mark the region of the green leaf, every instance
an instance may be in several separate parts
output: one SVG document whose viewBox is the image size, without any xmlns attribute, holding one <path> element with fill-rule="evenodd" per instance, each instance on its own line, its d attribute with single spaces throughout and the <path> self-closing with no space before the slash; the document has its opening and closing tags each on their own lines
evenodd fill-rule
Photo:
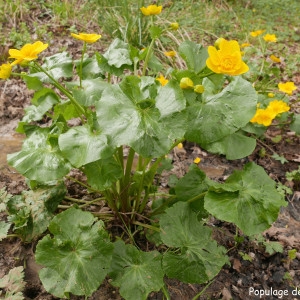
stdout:
<svg viewBox="0 0 300 300">
<path fill-rule="evenodd" d="M 156 101 L 156 106 L 160 112 L 161 116 L 164 117 L 180 111 L 184 110 L 186 106 L 186 102 L 183 93 L 178 84 L 176 80 L 171 80 L 168 84 L 159 88 L 158 93 L 155 99 Z"/>
<path fill-rule="evenodd" d="M 237 131 L 248 123 L 255 113 L 257 101 L 257 95 L 255 90 L 249 82 L 239 77 L 237 77 L 221 92 L 215 95 L 210 96 L 205 99 L 203 103 L 198 103 L 190 107 L 189 108 L 189 126 L 186 135 L 187 140 L 199 143 L 200 145 L 204 147 L 208 144 L 218 141 L 231 134 Z"/>
<path fill-rule="evenodd" d="M 176 278 L 184 282 L 193 283 L 203 283 L 215 277 L 221 269 L 224 264 L 228 262 L 228 258 L 225 254 L 227 250 L 223 247 L 218 247 L 216 241 L 211 239 L 211 230 L 207 227 L 202 225 L 197 218 L 197 214 L 193 212 L 187 203 L 179 202 L 166 210 L 164 215 L 161 215 L 160 220 L 161 235 L 162 241 L 169 247 L 181 249 L 175 252 L 169 251 L 164 254 L 163 259 L 163 268 L 169 278 Z"/>
<path fill-rule="evenodd" d="M 157 26 L 151 26 L 149 29 L 150 35 L 152 39 L 155 39 L 160 37 L 163 31 L 163 29 L 161 27 Z"/>
<path fill-rule="evenodd" d="M 35 180 L 43 182 L 47 182 L 61 178 L 67 174 L 71 170 L 71 165 L 63 158 L 59 149 L 57 146 L 50 145 L 48 141 L 48 135 L 50 131 L 48 128 L 38 128 L 28 134 L 28 138 L 24 140 L 21 151 L 7 155 L 7 162 L 20 173 L 32 180 Z"/>
<path fill-rule="evenodd" d="M 89 185 L 93 188 L 97 190 L 104 190 L 110 188 L 112 184 L 116 182 L 120 178 L 123 176 L 123 170 L 119 164 L 111 157 L 106 159 L 100 160 L 95 161 L 91 163 L 85 165 L 83 171 L 87 176 L 87 181 Z"/>
<path fill-rule="evenodd" d="M 281 206 L 287 205 L 282 196 L 276 191 L 276 184 L 265 172 L 263 168 L 252 163 L 247 163 L 242 171 L 236 171 L 228 178 L 224 184 L 217 184 L 211 187 L 205 197 L 205 209 L 214 216 L 219 219 L 236 224 L 245 234 L 250 235 L 259 233 L 270 227 L 270 226 L 277 218 Z"/>
<path fill-rule="evenodd" d="M 54 106 L 54 115 L 53 119 L 56 121 L 59 117 L 60 116 L 62 116 L 66 121 L 71 119 L 79 117 L 80 115 L 78 112 L 78 111 L 74 105 L 69 101 L 65 101 Z"/>
<path fill-rule="evenodd" d="M 37 90 L 35 91 L 42 89 L 44 87 L 43 84 L 40 79 L 36 77 L 31 77 L 33 76 L 29 75 L 22 74 L 22 78 L 26 84 L 28 89 Z"/>
<path fill-rule="evenodd" d="M 58 97 L 53 91 L 53 90 L 47 88 L 43 88 L 35 93 L 33 99 L 32 97 L 32 101 L 33 105 L 29 106 L 30 107 L 25 108 L 25 115 L 22 120 L 22 122 L 28 122 L 41 120 L 44 116 L 44 114 L 50 110 L 53 106 L 55 104 L 59 102 L 59 98 Z"/>
<path fill-rule="evenodd" d="M 108 65 L 118 68 L 125 65 L 128 66 L 132 65 L 132 62 L 130 58 L 130 54 L 128 46 L 128 44 L 117 38 L 111 44 L 108 49 L 104 54 L 103 56 L 107 61 Z"/>
<path fill-rule="evenodd" d="M 206 64 L 206 60 L 208 57 L 207 49 L 202 47 L 202 45 L 198 44 L 193 43 L 195 42 L 189 41 L 185 41 L 179 45 L 179 53 L 180 55 L 186 62 L 189 70 L 193 71 L 198 74 L 201 70 L 205 68 Z"/>
<path fill-rule="evenodd" d="M 161 255 L 158 251 L 144 252 L 139 250 L 135 247 L 131 245 L 126 245 L 123 241 L 119 241 L 115 242 L 115 248 L 112 261 L 111 269 L 109 274 L 112 279 L 112 285 L 119 287 L 121 296 L 128 300 L 134 299 L 139 300 L 146 300 L 149 293 L 153 291 L 158 291 L 163 287 L 164 283 L 163 279 L 164 275 L 161 265 Z"/>
<path fill-rule="evenodd" d="M 276 153 L 274 153 L 271 157 L 276 160 L 281 162 L 281 164 L 287 163 L 289 161 L 283 156 L 279 155 Z"/>
<path fill-rule="evenodd" d="M 186 126 L 186 116 L 184 111 L 177 112 L 184 107 L 184 101 L 172 84 L 165 89 L 162 89 L 156 92 L 157 87 L 152 78 L 149 82 L 148 77 L 139 78 L 135 76 L 127 76 L 120 85 L 114 85 L 104 90 L 101 99 L 96 105 L 96 111 L 99 124 L 102 129 L 104 134 L 111 137 L 112 141 L 115 146 L 128 145 L 144 157 L 156 157 L 161 156 L 168 152 L 175 139 L 183 138 Z M 171 107 L 165 106 L 162 102 L 167 96 L 171 96 L 174 102 Z"/>
<path fill-rule="evenodd" d="M 69 78 L 73 76 L 73 67 L 72 60 L 67 52 L 61 52 L 63 53 L 58 53 L 51 56 L 45 58 L 45 63 L 41 66 L 56 80 L 57 80 L 63 77 Z M 38 77 L 40 81 L 45 82 L 51 82 L 51 80 L 45 73 L 41 72 L 37 73 L 35 73 L 28 75 L 34 77 Z"/>
<path fill-rule="evenodd" d="M 14 196 L 8 201 L 7 205 L 9 214 L 8 220 L 14 224 L 14 230 L 17 234 L 21 235 L 24 241 L 30 241 L 34 238 L 42 234 L 47 228 L 54 215 L 55 210 L 66 194 L 66 189 L 63 183 L 54 187 L 37 189 L 33 191 L 25 191 L 20 195 Z"/>
<path fill-rule="evenodd" d="M 22 296 L 21 291 L 24 289 L 25 285 L 24 278 L 24 274 L 23 272 L 24 270 L 22 266 L 21 266 L 13 268 L 9 272 L 9 273 L 0 279 L 0 288 L 6 290 L 6 295 L 4 299 L 17 300 L 25 299 Z"/>
<path fill-rule="evenodd" d="M 82 80 L 82 88 L 77 87 L 77 86 L 72 89 L 73 95 L 74 97 L 78 102 L 79 103 L 84 106 L 90 106 L 95 105 L 95 104 L 100 98 L 102 93 L 105 88 L 110 86 L 108 83 L 98 78 L 94 79 Z"/>
<path fill-rule="evenodd" d="M 300 114 L 296 114 L 293 116 L 293 120 L 291 124 L 290 125 L 290 130 L 295 131 L 295 133 L 299 135 L 300 133 Z"/>
<path fill-rule="evenodd" d="M 184 177 L 180 178 L 176 185 L 175 190 L 176 196 L 179 201 L 187 201 L 192 199 L 206 192 L 213 183 L 210 179 L 208 179 L 203 171 L 199 169 L 197 165 L 193 164 L 189 167 L 189 171 Z M 208 213 L 204 209 L 204 196 L 190 203 L 192 209 L 199 213 L 202 218 L 204 216 Z"/>
<path fill-rule="evenodd" d="M 222 154 L 226 155 L 226 159 L 231 160 L 240 159 L 249 155 L 253 152 L 256 146 L 256 139 L 244 135 L 240 132 L 236 132 L 225 137 L 211 144 L 205 145 L 205 150 L 210 151 L 208 152 Z"/>
<path fill-rule="evenodd" d="M 113 150 L 109 143 L 107 136 L 105 134 L 94 132 L 86 125 L 84 126 L 77 126 L 70 129 L 65 133 L 60 135 L 58 140 L 60 149 L 65 158 L 69 160 L 75 167 L 79 167 L 86 164 L 99 160 L 101 158 L 106 158 L 111 155 Z"/>
<path fill-rule="evenodd" d="M 0 221 L 0 241 L 6 238 L 11 225 L 12 224 L 2 221 Z"/>
<path fill-rule="evenodd" d="M 49 230 L 53 235 L 52 239 L 49 234 L 43 238 L 38 244 L 36 250 L 36 262 L 46 267 L 40 271 L 40 278 L 46 290 L 55 296 L 61 298 L 65 298 L 69 294 L 90 296 L 101 284 L 108 272 L 111 261 L 113 250 L 113 245 L 108 239 L 108 235 L 104 228 L 104 223 L 95 219 L 91 213 L 82 211 L 74 208 L 71 208 L 54 217 L 49 226 Z"/>
<path fill-rule="evenodd" d="M 102 74 L 102 72 L 99 66 L 95 55 L 91 58 L 87 58 L 89 59 L 84 60 L 82 68 L 82 75 L 84 80 L 97 78 L 101 76 Z"/>
</svg>

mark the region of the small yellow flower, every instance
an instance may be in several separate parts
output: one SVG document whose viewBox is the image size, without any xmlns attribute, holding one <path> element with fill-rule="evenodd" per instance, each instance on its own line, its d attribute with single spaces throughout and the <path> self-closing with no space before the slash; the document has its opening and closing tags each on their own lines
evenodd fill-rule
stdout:
<svg viewBox="0 0 300 300">
<path fill-rule="evenodd" d="M 282 114 L 280 113 L 286 112 L 290 110 L 290 108 L 284 101 L 280 100 L 274 100 L 270 102 L 267 108 L 267 110 L 271 110 L 275 115 Z"/>
<path fill-rule="evenodd" d="M 257 109 L 256 113 L 254 116 L 249 122 L 256 123 L 266 126 L 270 126 L 272 122 L 276 115 L 275 115 L 273 111 L 265 109 Z"/>
<path fill-rule="evenodd" d="M 0 79 L 8 79 L 10 76 L 12 68 L 11 64 L 7 64 L 9 63 L 5 64 L 2 64 L 0 67 Z"/>
<path fill-rule="evenodd" d="M 162 6 L 152 5 L 148 5 L 150 6 L 140 8 L 140 9 L 143 14 L 143 15 L 147 16 L 152 15 L 156 15 L 160 14 L 162 10 Z"/>
<path fill-rule="evenodd" d="M 170 57 L 175 57 L 177 53 L 176 52 L 176 51 L 171 50 L 173 51 L 164 52 L 164 55 Z"/>
<path fill-rule="evenodd" d="M 268 97 L 271 98 L 275 97 L 275 94 L 270 92 L 269 94 L 268 92 Z"/>
<path fill-rule="evenodd" d="M 48 47 L 48 44 L 45 44 L 40 41 L 38 41 L 32 44 L 25 44 L 20 50 L 14 49 L 10 49 L 9 52 L 9 58 L 13 58 L 16 60 L 11 64 L 13 65 L 20 64 L 24 62 L 28 62 L 34 60 L 38 58 L 38 54 L 43 51 Z"/>
<path fill-rule="evenodd" d="M 277 63 L 280 63 L 281 61 L 281 59 L 272 54 L 271 56 L 270 54 L 270 58 L 273 62 Z"/>
<path fill-rule="evenodd" d="M 243 48 L 251 46 L 251 44 L 249 43 L 242 43 L 241 46 L 241 48 Z"/>
<path fill-rule="evenodd" d="M 196 157 L 193 162 L 196 164 L 200 163 L 201 162 L 201 158 L 197 157 Z"/>
<path fill-rule="evenodd" d="M 185 89 L 189 89 L 194 87 L 194 85 L 193 81 L 189 78 L 187 77 L 185 77 L 181 79 L 180 84 L 180 88 Z"/>
<path fill-rule="evenodd" d="M 277 42 L 277 39 L 275 34 L 267 34 L 262 38 L 267 42 Z"/>
<path fill-rule="evenodd" d="M 156 78 L 157 82 L 158 80 L 162 86 L 164 86 L 168 83 L 169 79 L 168 81 L 164 76 L 160 74 L 160 77 Z"/>
<path fill-rule="evenodd" d="M 252 37 L 256 37 L 260 35 L 266 31 L 264 30 L 258 30 L 250 32 L 250 34 Z"/>
<path fill-rule="evenodd" d="M 83 41 L 87 43 L 94 43 L 101 38 L 101 35 L 95 34 L 79 33 L 80 34 L 71 33 L 72 34 L 70 35 L 76 39 Z"/>
<path fill-rule="evenodd" d="M 209 57 L 206 61 L 206 64 L 209 69 L 218 74 L 237 75 L 243 74 L 249 70 L 249 67 L 242 61 L 242 56 L 238 42 L 234 40 L 228 41 L 221 38 L 218 47 L 220 48 L 218 49 L 215 47 L 209 45 L 208 50 Z"/>
<path fill-rule="evenodd" d="M 173 30 L 178 30 L 179 28 L 179 23 L 175 22 L 174 22 L 170 24 L 170 28 Z"/>
<path fill-rule="evenodd" d="M 183 148 L 183 144 L 181 143 L 180 142 L 177 146 L 177 148 L 182 149 Z"/>
<path fill-rule="evenodd" d="M 204 86 L 202 85 L 196 85 L 194 88 L 194 92 L 199 93 L 200 93 L 200 94 L 204 92 Z"/>
<path fill-rule="evenodd" d="M 293 91 L 297 89 L 297 88 L 294 83 L 295 82 L 287 82 L 285 83 L 280 83 L 279 82 L 278 87 L 280 91 L 285 93 L 289 95 L 292 95 Z"/>
</svg>

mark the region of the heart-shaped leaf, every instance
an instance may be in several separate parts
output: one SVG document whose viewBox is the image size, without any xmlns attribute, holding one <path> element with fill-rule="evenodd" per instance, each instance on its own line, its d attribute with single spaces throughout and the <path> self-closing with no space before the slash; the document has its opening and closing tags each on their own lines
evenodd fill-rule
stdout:
<svg viewBox="0 0 300 300">
<path fill-rule="evenodd" d="M 158 251 L 144 252 L 139 250 L 135 247 L 131 245 L 127 245 L 122 241 L 118 240 L 115 244 L 115 247 L 113 256 L 111 269 L 109 274 L 112 279 L 112 285 L 119 287 L 121 296 L 128 300 L 134 299 L 139 300 L 146 300 L 149 293 L 153 291 L 158 291 L 163 287 L 164 283 L 163 279 L 164 275 L 161 265 L 161 255 Z"/>
<path fill-rule="evenodd" d="M 40 182 L 47 182 L 62 178 L 64 176 L 71 170 L 71 164 L 64 159 L 58 146 L 52 145 L 48 142 L 48 135 L 50 132 L 50 128 L 38 128 L 29 134 L 27 139 L 24 142 L 21 151 L 7 155 L 7 162 L 19 172 L 31 180 L 36 180 Z"/>
<path fill-rule="evenodd" d="M 196 212 L 195 214 L 186 202 L 179 202 L 166 210 L 165 214 L 161 215 L 159 222 L 160 224 L 162 241 L 168 246 L 174 248 L 178 248 L 181 250 L 176 252 L 169 251 L 164 254 L 163 259 L 163 268 L 169 278 L 176 278 L 184 282 L 195 283 L 203 283 L 216 276 L 224 264 L 228 262 L 224 247 L 218 247 L 216 241 L 211 239 L 211 231 L 208 227 L 204 226 L 198 221 Z"/>
<path fill-rule="evenodd" d="M 97 221 L 91 213 L 82 211 L 74 208 L 70 208 L 53 218 L 49 226 L 49 230 L 54 236 L 52 239 L 48 234 L 38 243 L 36 251 L 36 262 L 46 267 L 39 272 L 41 281 L 47 291 L 60 298 L 66 298 L 70 294 L 90 296 L 99 286 L 107 274 L 110 266 L 113 250 L 113 245 L 108 239 L 108 235 L 104 228 L 104 223 L 101 221 Z"/>
<path fill-rule="evenodd" d="M 260 233 L 268 228 L 277 218 L 281 206 L 286 206 L 287 204 L 284 200 L 281 194 L 277 192 L 274 181 L 267 175 L 263 168 L 253 163 L 247 163 L 242 171 L 236 171 L 228 178 L 224 184 L 219 184 L 211 186 L 205 197 L 205 209 L 214 216 L 219 219 L 234 223 L 247 235 L 252 235 Z"/>
</svg>

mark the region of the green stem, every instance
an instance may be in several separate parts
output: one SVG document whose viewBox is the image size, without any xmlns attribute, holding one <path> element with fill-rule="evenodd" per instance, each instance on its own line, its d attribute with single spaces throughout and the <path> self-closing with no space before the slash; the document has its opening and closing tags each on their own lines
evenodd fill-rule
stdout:
<svg viewBox="0 0 300 300">
<path fill-rule="evenodd" d="M 79 67 L 79 76 L 80 84 L 80 88 L 82 88 L 82 70 L 84 55 L 86 51 L 86 45 L 87 45 L 85 41 L 83 47 L 81 58 L 81 59 Z"/>
<path fill-rule="evenodd" d="M 128 191 L 130 184 L 131 175 L 132 169 L 135 153 L 134 149 L 130 147 L 125 168 L 125 171 L 124 178 L 121 185 L 121 191 L 122 195 L 121 196 L 123 204 L 123 207 L 124 211 L 129 211 L 130 207 L 130 198 L 128 194 Z"/>
<path fill-rule="evenodd" d="M 90 201 L 88 201 L 84 204 L 79 206 L 81 208 L 83 208 L 90 205 L 100 201 L 103 200 L 105 200 L 105 198 L 101 197 Z"/>
<path fill-rule="evenodd" d="M 53 85 L 59 90 L 66 96 L 68 97 L 68 98 L 75 107 L 79 114 L 80 115 L 85 115 L 85 109 L 80 105 L 69 91 L 63 86 L 49 73 L 42 67 L 40 66 L 35 62 L 34 61 L 34 66 L 40 71 L 47 75 L 49 79 L 51 79 Z M 81 119 L 83 122 L 85 121 L 81 118 Z"/>
<path fill-rule="evenodd" d="M 206 195 L 207 192 L 204 192 L 188 200 L 187 202 L 190 203 L 202 198 Z"/>
<path fill-rule="evenodd" d="M 72 201 L 70 202 L 80 203 L 84 203 L 85 204 L 90 202 L 88 201 L 82 200 L 74 198 L 67 196 L 65 196 L 64 199 L 67 200 Z"/>
<path fill-rule="evenodd" d="M 194 296 L 192 300 L 196 300 L 199 299 L 199 298 L 207 289 L 214 281 L 216 279 L 214 279 L 208 283 L 202 291 L 201 289 L 201 293 L 200 291 L 195 297 Z"/>
<path fill-rule="evenodd" d="M 153 46 L 156 39 L 155 37 L 151 42 L 148 49 L 147 54 L 145 58 L 142 74 L 142 76 L 145 76 L 146 75 L 146 71 L 148 66 L 149 59 L 150 59 Z"/>
<path fill-rule="evenodd" d="M 93 191 L 94 192 L 99 193 L 101 192 L 95 189 L 93 189 L 93 188 L 78 180 L 77 179 L 70 176 L 66 176 L 66 178 L 75 182 L 88 189 L 89 190 Z"/>
<path fill-rule="evenodd" d="M 171 300 L 170 294 L 169 293 L 165 286 L 166 285 L 163 285 L 162 290 L 163 293 L 167 300 Z"/>
<path fill-rule="evenodd" d="M 144 227 L 145 228 L 147 228 L 157 232 L 160 232 L 160 229 L 157 227 L 147 224 L 142 223 L 138 221 L 133 221 L 132 224 L 133 224 Z"/>
<path fill-rule="evenodd" d="M 173 195 L 166 199 L 166 201 L 161 205 L 153 211 L 151 212 L 150 216 L 153 216 L 161 213 L 165 211 L 164 210 L 168 207 L 172 200 L 174 200 L 176 197 L 176 195 Z"/>
</svg>

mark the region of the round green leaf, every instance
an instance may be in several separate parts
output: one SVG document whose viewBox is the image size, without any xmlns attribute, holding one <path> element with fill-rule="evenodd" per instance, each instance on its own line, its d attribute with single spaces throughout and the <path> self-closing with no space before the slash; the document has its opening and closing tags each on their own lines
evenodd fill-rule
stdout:
<svg viewBox="0 0 300 300">
<path fill-rule="evenodd" d="M 49 144 L 48 139 L 49 129 L 39 129 L 32 132 L 24 142 L 21 151 L 7 155 L 7 160 L 9 164 L 26 177 L 32 180 L 36 180 L 40 182 L 49 182 L 63 177 L 70 171 L 71 165 L 63 157 L 58 147 Z"/>
<path fill-rule="evenodd" d="M 108 234 L 105 232 L 102 221 L 96 221 L 91 213 L 82 211 L 74 208 L 71 208 L 56 216 L 51 222 L 49 226 L 49 230 L 54 236 L 52 239 L 48 234 L 38 243 L 36 251 L 36 259 L 37 263 L 47 267 L 40 272 L 40 278 L 46 289 L 59 298 L 63 298 L 70 293 L 77 295 L 81 295 L 90 296 L 99 286 L 107 274 L 110 266 L 113 249 L 113 245 L 108 239 Z"/>
<path fill-rule="evenodd" d="M 72 128 L 65 133 L 60 135 L 58 140 L 60 149 L 62 153 L 76 168 L 81 166 L 100 159 L 101 158 L 106 158 L 112 154 L 113 148 L 109 144 L 107 136 L 101 133 L 94 132 L 87 126 L 78 126 Z"/>
<path fill-rule="evenodd" d="M 216 241 L 211 239 L 211 230 L 207 227 L 202 225 L 197 218 L 197 214 L 193 212 L 188 203 L 179 202 L 166 210 L 164 214 L 160 218 L 161 237 L 163 242 L 168 246 L 174 248 L 180 248 L 180 252 L 167 252 L 163 257 L 163 267 L 167 275 L 172 278 L 176 278 L 184 282 L 195 283 L 203 283 L 217 275 L 217 274 L 225 263 L 228 262 L 224 247 L 218 247 Z"/>
<path fill-rule="evenodd" d="M 222 92 L 206 98 L 203 103 L 198 103 L 190 107 L 189 108 L 189 118 L 190 120 L 188 130 L 186 134 L 186 139 L 192 141 L 196 142 L 203 146 L 217 141 L 237 131 L 248 123 L 255 113 L 257 102 L 257 95 L 255 90 L 249 82 L 237 76 Z"/>
<path fill-rule="evenodd" d="M 211 187 L 205 197 L 205 202 L 204 206 L 207 211 L 217 218 L 223 220 L 234 223 L 247 235 L 252 235 L 263 232 L 276 220 L 281 206 L 287 205 L 282 196 L 276 191 L 275 183 L 266 173 L 263 168 L 253 163 L 248 163 L 242 171 L 236 171 L 228 178 L 224 184 L 218 184 Z"/>
<path fill-rule="evenodd" d="M 121 296 L 128 300 L 146 300 L 149 293 L 153 291 L 158 291 L 163 287 L 164 283 L 163 279 L 164 275 L 161 265 L 161 254 L 156 251 L 146 252 L 140 251 L 135 247 L 131 245 L 127 245 L 122 241 L 116 241 L 115 246 L 111 269 L 109 274 L 112 279 L 112 285 L 119 287 Z"/>
<path fill-rule="evenodd" d="M 156 157 L 161 156 L 168 152 L 175 139 L 183 137 L 186 126 L 186 116 L 184 111 L 177 112 L 184 108 L 185 104 L 179 93 L 171 86 L 156 92 L 157 86 L 153 82 L 153 78 L 149 81 L 147 76 L 141 79 L 135 76 L 129 76 L 119 85 L 115 85 L 108 88 L 103 91 L 101 99 L 96 105 L 97 118 L 103 133 L 112 138 L 112 142 L 117 146 L 128 145 L 144 157 Z M 170 95 L 175 103 L 170 107 L 162 103 L 165 98 L 167 102 Z"/>
</svg>

